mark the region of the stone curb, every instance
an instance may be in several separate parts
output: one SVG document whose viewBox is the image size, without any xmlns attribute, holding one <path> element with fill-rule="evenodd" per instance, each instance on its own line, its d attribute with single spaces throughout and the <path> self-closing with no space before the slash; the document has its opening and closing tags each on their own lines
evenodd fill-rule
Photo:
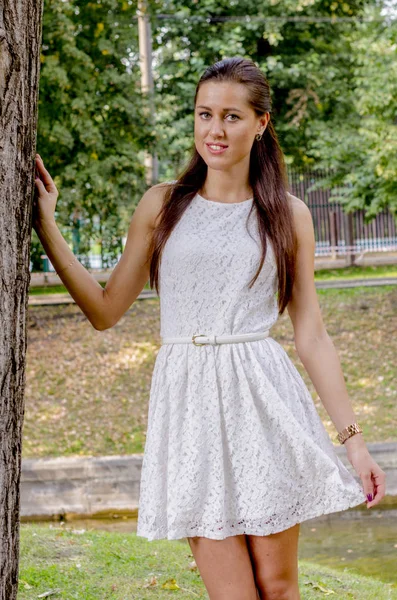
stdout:
<svg viewBox="0 0 397 600">
<path fill-rule="evenodd" d="M 320 289 L 339 288 L 367 287 L 383 285 L 397 285 L 397 277 L 383 277 L 381 278 L 368 278 L 358 279 L 333 280 L 327 281 L 327 280 L 315 282 L 316 288 Z"/>
<path fill-rule="evenodd" d="M 375 251 L 371 253 L 366 252 L 362 255 L 357 255 L 354 262 L 355 266 L 361 267 L 370 266 L 397 265 L 397 252 L 389 251 Z M 332 269 L 341 269 L 351 266 L 350 261 L 348 256 L 338 256 L 334 258 L 328 256 L 316 255 L 314 258 L 314 266 L 315 270 Z M 30 272 L 30 287 L 40 287 L 44 285 L 62 285 L 62 281 L 55 271 L 47 272 Z M 91 275 L 98 281 L 107 281 L 114 269 L 113 267 L 108 269 L 90 269 Z"/>
<path fill-rule="evenodd" d="M 125 511 L 129 513 L 136 513 L 138 508 L 140 480 L 143 454 L 131 454 L 133 455 L 94 457 L 65 457 L 22 460 L 21 487 L 21 517 L 40 518 L 52 518 L 68 515 L 92 516 L 113 511 Z M 386 496 L 397 496 L 397 442 L 387 442 L 385 443 L 368 443 L 367 446 L 373 458 L 386 473 L 387 483 Z M 358 477 L 347 459 L 346 449 L 338 444 L 335 448 L 337 454 L 343 463 L 359 482 Z"/>
</svg>

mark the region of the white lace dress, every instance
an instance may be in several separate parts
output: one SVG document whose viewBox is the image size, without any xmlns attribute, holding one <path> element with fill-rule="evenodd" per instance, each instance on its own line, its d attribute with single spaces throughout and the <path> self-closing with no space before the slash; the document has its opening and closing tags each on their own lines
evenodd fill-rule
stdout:
<svg viewBox="0 0 397 600">
<path fill-rule="evenodd" d="M 151 540 L 163 538 L 174 539 L 197 535 L 219 540 L 237 534 L 269 535 L 286 529 L 297 523 L 320 515 L 344 510 L 365 502 L 362 484 L 341 462 L 317 412 L 309 390 L 285 351 L 271 335 L 263 340 L 214 345 L 162 344 L 157 354 L 151 382 L 147 433 L 141 475 L 137 535 Z M 196 195 L 175 227 L 164 248 L 160 270 L 160 333 L 162 337 L 191 336 L 197 333 L 231 334 L 266 331 L 277 322 L 277 270 L 271 242 L 259 277 L 251 289 L 247 285 L 258 268 L 261 250 L 255 207 L 249 216 L 253 199 L 233 204 L 215 202 Z"/>
</svg>

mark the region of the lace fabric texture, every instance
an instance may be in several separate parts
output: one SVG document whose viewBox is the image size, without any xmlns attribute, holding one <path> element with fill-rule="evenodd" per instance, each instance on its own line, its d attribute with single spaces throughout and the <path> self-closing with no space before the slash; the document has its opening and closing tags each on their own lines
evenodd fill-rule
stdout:
<svg viewBox="0 0 397 600">
<path fill-rule="evenodd" d="M 299 373 L 283 348 L 272 336 L 263 340 L 216 345 L 166 344 L 161 346 L 156 356 L 151 383 L 147 432 L 141 475 L 137 535 L 149 539 L 179 539 L 190 535 L 219 539 L 238 534 L 268 535 L 284 530 L 299 522 L 359 505 L 366 501 L 361 483 L 341 462 L 319 416 L 310 393 Z M 258 278 L 251 289 L 247 287 L 259 265 L 261 247 L 254 203 L 252 199 L 236 204 L 228 204 L 207 200 L 197 194 L 174 229 L 164 248 L 160 270 L 160 336 L 191 336 L 196 333 L 234 334 L 263 331 L 272 327 L 278 319 L 277 298 L 277 270 L 273 249 L 269 239 L 266 259 Z"/>
</svg>

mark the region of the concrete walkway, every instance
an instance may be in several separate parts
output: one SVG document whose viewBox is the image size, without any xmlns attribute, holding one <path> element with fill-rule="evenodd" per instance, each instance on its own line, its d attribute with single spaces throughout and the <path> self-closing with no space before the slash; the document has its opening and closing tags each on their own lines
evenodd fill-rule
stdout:
<svg viewBox="0 0 397 600">
<path fill-rule="evenodd" d="M 61 516 L 72 518 L 79 516 L 92 516 L 113 511 L 125 511 L 136 515 L 139 502 L 140 479 L 143 454 L 97 457 L 22 459 L 21 490 L 21 516 L 27 518 L 57 518 Z M 393 496 L 397 496 L 397 442 L 367 443 L 370 454 L 386 473 L 386 486 L 387 504 L 390 505 Z M 334 447 L 338 456 L 359 483 L 361 481 L 348 461 L 345 448 L 339 444 Z"/>
<path fill-rule="evenodd" d="M 382 285 L 397 285 L 397 277 L 381 277 L 375 278 L 345 279 L 317 281 L 315 284 L 317 289 L 341 288 L 368 287 L 372 287 Z"/>
<path fill-rule="evenodd" d="M 363 267 L 368 266 L 397 265 L 397 252 L 367 252 L 360 255 L 356 255 L 354 262 L 355 266 Z M 333 258 L 330 256 L 315 256 L 314 265 L 315 270 L 328 269 L 342 269 L 350 265 L 348 257 L 344 256 Z M 41 287 L 47 285 L 62 285 L 62 281 L 54 271 L 45 273 L 41 272 L 31 272 L 30 287 Z M 112 273 L 113 269 L 101 270 L 98 269 L 90 271 L 92 276 L 98 281 L 103 282 L 107 281 Z"/>
</svg>

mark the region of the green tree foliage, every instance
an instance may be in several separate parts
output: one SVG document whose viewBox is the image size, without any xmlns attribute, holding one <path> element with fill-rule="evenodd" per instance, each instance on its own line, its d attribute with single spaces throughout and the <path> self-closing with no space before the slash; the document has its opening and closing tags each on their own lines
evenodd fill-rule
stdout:
<svg viewBox="0 0 397 600">
<path fill-rule="evenodd" d="M 175 0 L 159 0 L 153 4 L 153 21 L 156 33 L 155 41 L 159 130 L 161 134 L 160 145 L 167 149 L 167 155 L 173 166 L 181 164 L 191 143 L 193 122 L 192 111 L 192 98 L 197 81 L 206 66 L 224 57 L 239 55 L 252 58 L 266 74 L 273 91 L 273 117 L 288 163 L 296 167 L 314 166 L 317 160 L 310 151 L 312 140 L 317 136 L 312 122 L 331 122 L 334 116 L 351 110 L 350 99 L 347 95 L 354 68 L 352 41 L 364 8 L 362 0 L 348 2 L 332 0 L 276 0 L 259 4 L 252 0 L 241 0 L 237 3 L 223 0 L 184 1 L 183 6 Z M 155 18 L 158 12 L 175 15 L 180 18 L 166 19 Z"/>
<path fill-rule="evenodd" d="M 148 0 L 152 28 L 156 115 L 153 122 L 146 115 L 146 102 L 140 93 L 139 48 L 136 0 L 45 0 L 39 108 L 38 152 L 42 155 L 60 190 L 57 219 L 78 254 L 88 253 L 91 242 L 100 242 L 103 259 L 111 264 L 121 249 L 120 238 L 125 234 L 133 209 L 146 187 L 144 176 L 144 150 L 155 150 L 159 158 L 160 180 L 172 179 L 184 164 L 193 145 L 193 96 L 198 79 L 208 65 L 222 58 L 235 55 L 250 57 L 261 67 L 271 84 L 273 96 L 273 118 L 288 163 L 293 168 L 331 167 L 335 173 L 329 183 L 337 187 L 338 199 L 349 209 L 365 207 L 369 217 L 387 206 L 396 211 L 396 183 L 397 160 L 396 143 L 396 22 L 382 23 L 377 0 L 364 4 L 363 0 L 272 0 L 259 4 L 254 0 Z M 363 21 L 362 17 L 379 19 L 371 22 Z M 41 252 L 37 247 L 35 264 Z"/>
<path fill-rule="evenodd" d="M 250 0 L 230 2 L 220 0 L 184 1 L 182 6 L 175 0 L 159 0 L 152 4 L 155 39 L 158 108 L 157 113 L 161 164 L 164 176 L 172 176 L 175 168 L 180 169 L 191 146 L 193 126 L 192 101 L 196 83 L 206 66 L 225 57 L 239 55 L 252 58 L 266 74 L 273 91 L 273 117 L 288 164 L 293 168 L 329 167 L 334 174 L 322 183 L 335 187 L 335 198 L 349 210 L 365 207 L 368 220 L 388 206 L 393 213 L 397 211 L 397 146 L 396 142 L 397 102 L 396 21 L 383 19 L 379 2 L 323 0 L 276 0 L 260 5 Z M 172 14 L 179 18 L 156 19 L 156 12 Z"/>
<path fill-rule="evenodd" d="M 111 262 L 120 250 L 120 237 L 125 234 L 127 220 L 131 217 L 133 204 L 146 187 L 144 180 L 143 149 L 152 147 L 154 142 L 153 127 L 145 115 L 145 104 L 140 92 L 140 79 L 137 24 L 135 20 L 136 4 L 111 0 L 92 2 L 85 0 L 46 0 L 44 11 L 41 80 L 40 79 L 38 149 L 60 192 L 57 209 L 57 220 L 71 241 L 71 228 L 79 225 L 79 253 L 87 254 L 92 240 L 100 243 L 104 260 Z"/>
<path fill-rule="evenodd" d="M 311 151 L 318 165 L 326 164 L 335 168 L 335 175 L 325 180 L 323 184 L 334 186 L 334 199 L 343 203 L 348 210 L 366 208 L 367 221 L 387 207 L 397 218 L 397 21 L 382 22 L 375 20 L 358 25 L 352 40 L 354 70 L 345 101 L 346 108 L 339 118 L 334 118 L 329 122 L 315 122 L 317 137 L 311 144 Z M 374 19 L 379 18 L 379 7 L 367 11 Z"/>
</svg>

